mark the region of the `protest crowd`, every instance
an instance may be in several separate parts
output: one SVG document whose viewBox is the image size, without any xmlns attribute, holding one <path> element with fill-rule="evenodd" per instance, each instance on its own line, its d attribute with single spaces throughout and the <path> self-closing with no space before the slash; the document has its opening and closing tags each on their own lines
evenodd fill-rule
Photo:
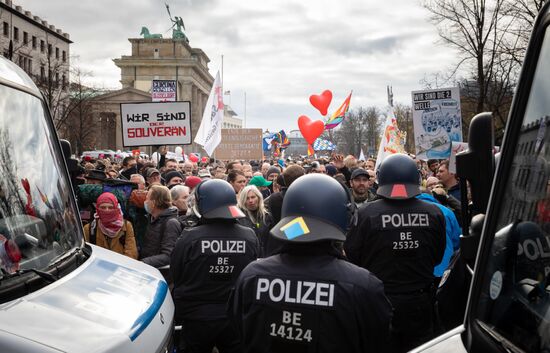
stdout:
<svg viewBox="0 0 550 353">
<path fill-rule="evenodd" d="M 336 154 L 319 158 L 303 157 L 281 160 L 223 161 L 206 157 L 196 162 L 166 159 L 166 148 L 161 148 L 158 163 L 132 155 L 117 163 L 110 158 L 83 157 L 79 174 L 74 177 L 86 241 L 141 261 L 161 270 L 170 284 L 176 308 L 175 325 L 180 329 L 178 347 L 182 352 L 280 352 L 290 347 L 290 351 L 344 352 L 402 352 L 412 349 L 460 323 L 463 307 L 438 309 L 437 288 L 459 246 L 460 226 L 460 192 L 457 178 L 449 170 L 449 160 L 416 160 L 413 155 L 397 154 L 387 157 L 378 167 L 374 158 L 359 160 L 355 157 Z"/>
</svg>

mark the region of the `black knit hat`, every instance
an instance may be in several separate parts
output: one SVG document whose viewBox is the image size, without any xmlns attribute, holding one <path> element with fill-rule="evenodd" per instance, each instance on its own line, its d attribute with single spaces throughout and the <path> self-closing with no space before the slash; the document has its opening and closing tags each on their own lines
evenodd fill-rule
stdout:
<svg viewBox="0 0 550 353">
<path fill-rule="evenodd" d="M 167 184 L 171 181 L 170 180 L 176 177 L 178 177 L 182 179 L 184 182 L 186 177 L 183 175 L 178 171 L 173 170 L 164 174 L 164 179 L 166 184 Z"/>
</svg>

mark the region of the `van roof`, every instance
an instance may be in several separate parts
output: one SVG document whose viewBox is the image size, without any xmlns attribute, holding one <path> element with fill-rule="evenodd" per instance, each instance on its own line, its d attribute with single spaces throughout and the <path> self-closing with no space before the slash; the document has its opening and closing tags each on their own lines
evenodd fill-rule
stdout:
<svg viewBox="0 0 550 353">
<path fill-rule="evenodd" d="M 26 89 L 36 95 L 41 97 L 41 93 L 35 84 L 28 75 L 21 68 L 11 61 L 5 58 L 0 56 L 0 83 L 6 83 L 12 85 L 21 87 Z"/>
</svg>

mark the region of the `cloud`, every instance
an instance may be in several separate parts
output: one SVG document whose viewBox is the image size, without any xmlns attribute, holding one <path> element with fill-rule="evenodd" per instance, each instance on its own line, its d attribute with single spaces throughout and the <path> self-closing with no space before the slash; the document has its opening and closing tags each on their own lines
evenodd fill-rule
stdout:
<svg viewBox="0 0 550 353">
<path fill-rule="evenodd" d="M 120 71 L 111 60 L 129 54 L 132 48 L 127 39 L 139 37 L 140 28 L 145 25 L 153 33 L 162 33 L 166 38 L 171 36 L 170 23 L 164 3 L 168 1 L 173 16 L 182 16 L 191 46 L 202 49 L 211 60 L 209 66 L 212 76 L 221 68 L 221 56 L 224 56 L 224 87 L 232 92 L 231 105 L 240 116 L 244 116 L 244 92 L 247 96 L 246 107 L 247 125 L 275 130 L 296 128 L 296 118 L 303 113 L 314 119 L 320 118 L 319 113 L 309 105 L 308 96 L 326 89 L 332 90 L 334 98 L 330 111 L 336 108 L 350 91 L 354 92 L 351 107 L 374 105 L 383 108 L 386 103 L 386 85 L 392 85 L 396 101 L 410 105 L 410 91 L 422 88 L 419 83 L 426 75 L 449 68 L 455 60 L 454 52 L 445 47 L 434 45 L 438 38 L 436 29 L 429 23 L 427 13 L 416 1 L 406 0 L 381 1 L 377 0 L 349 0 L 343 1 L 321 0 L 306 2 L 296 0 L 112 0 L 78 1 L 56 0 L 13 0 L 19 5 L 69 33 L 74 42 L 70 53 L 79 55 L 78 65 L 94 74 L 88 80 L 99 87 L 120 88 Z"/>
</svg>

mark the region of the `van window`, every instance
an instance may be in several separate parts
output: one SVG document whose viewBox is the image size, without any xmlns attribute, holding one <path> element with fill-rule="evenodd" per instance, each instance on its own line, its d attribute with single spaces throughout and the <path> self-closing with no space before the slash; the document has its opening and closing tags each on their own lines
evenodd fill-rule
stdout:
<svg viewBox="0 0 550 353">
<path fill-rule="evenodd" d="M 483 277 L 482 291 L 477 307 L 476 322 L 494 338 L 500 341 L 504 340 L 512 347 L 528 352 L 542 352 L 550 350 L 550 175 L 550 79 L 550 34 L 548 29 L 545 35 L 523 121 L 512 164 L 508 174 L 502 201 L 494 210 L 498 220 L 489 258 Z"/>
<path fill-rule="evenodd" d="M 57 257 L 78 246 L 82 246 L 82 235 L 78 225 L 77 212 L 71 200 L 71 188 L 63 174 L 64 162 L 54 147 L 58 142 L 49 125 L 42 101 L 34 96 L 6 86 L 0 85 L 0 165 L 0 267 L 2 271 L 0 275 L 26 269 L 46 269 Z"/>
</svg>

